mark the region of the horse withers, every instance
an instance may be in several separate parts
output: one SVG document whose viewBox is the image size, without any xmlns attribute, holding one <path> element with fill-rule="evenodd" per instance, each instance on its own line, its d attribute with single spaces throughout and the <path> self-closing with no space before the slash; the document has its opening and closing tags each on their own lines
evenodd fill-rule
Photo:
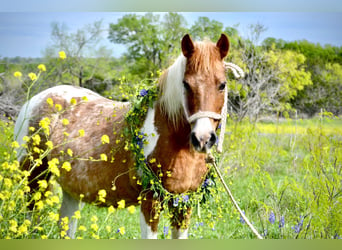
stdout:
<svg viewBox="0 0 342 250">
<path fill-rule="evenodd" d="M 51 174 L 40 174 L 48 169 L 48 163 L 57 158 L 60 167 L 64 161 L 70 163 L 71 169 L 59 168 L 60 174 L 57 178 L 63 192 L 63 197 L 60 213 L 60 218 L 67 216 L 70 222 L 68 234 L 73 239 L 76 229 L 76 222 L 72 217 L 75 211 L 79 209 L 79 199 L 82 194 L 82 202 L 90 203 L 98 201 L 98 190 L 105 190 L 105 201 L 100 205 L 115 206 L 123 199 L 126 205 L 141 205 L 140 217 L 142 238 L 157 238 L 157 230 L 159 219 L 159 212 L 156 205 L 160 200 L 157 194 L 144 190 L 137 180 L 143 178 L 142 173 L 137 168 L 136 155 L 127 146 L 127 142 L 131 140 L 124 131 L 132 125 L 126 119 L 132 104 L 112 101 L 84 88 L 61 85 L 46 90 L 32 97 L 21 109 L 15 127 L 15 138 L 20 144 L 24 143 L 23 137 L 31 135 L 31 126 L 42 132 L 40 145 L 47 141 L 51 142 L 53 146 L 49 153 L 38 166 L 27 155 L 31 145 L 18 151 L 18 157 L 24 170 L 31 170 L 30 185 L 33 189 L 37 187 L 39 178 L 48 178 Z M 229 49 L 229 40 L 223 33 L 216 44 L 209 41 L 193 42 L 189 35 L 184 36 L 181 43 L 182 53 L 176 60 L 160 77 L 158 85 L 159 93 L 153 104 L 149 107 L 139 129 L 140 133 L 144 135 L 143 151 L 144 161 L 152 172 L 159 175 L 162 187 L 170 194 L 179 194 L 195 192 L 202 184 L 208 172 L 205 160 L 207 154 L 217 140 L 216 131 L 221 118 L 221 111 L 223 107 L 226 84 L 224 61 Z M 171 216 L 172 238 L 187 238 L 191 207 L 181 216 Z M 145 199 L 140 199 L 143 191 Z M 115 179 L 115 188 L 112 187 Z"/>
</svg>

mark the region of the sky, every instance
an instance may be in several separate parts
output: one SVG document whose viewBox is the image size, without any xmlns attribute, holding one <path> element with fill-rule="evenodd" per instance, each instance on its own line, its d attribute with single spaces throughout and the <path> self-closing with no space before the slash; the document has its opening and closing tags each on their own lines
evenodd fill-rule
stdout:
<svg viewBox="0 0 342 250">
<path fill-rule="evenodd" d="M 261 40 L 268 37 L 278 38 L 290 41 L 306 39 L 310 42 L 319 43 L 322 45 L 329 44 L 336 46 L 342 46 L 342 34 L 341 30 L 342 18 L 342 12 L 332 12 L 327 12 L 178 12 L 186 18 L 189 27 L 201 16 L 205 16 L 223 23 L 224 27 L 237 25 L 238 29 L 243 37 L 247 37 L 249 25 L 259 23 L 264 25 L 267 29 L 262 35 Z M 0 12 L 0 57 L 13 57 L 17 56 L 26 57 L 41 57 L 45 48 L 51 44 L 51 22 L 65 23 L 71 32 L 82 28 L 86 25 L 102 19 L 104 28 L 108 29 L 110 23 L 114 23 L 128 12 Z M 125 47 L 121 45 L 110 43 L 106 31 L 103 35 L 103 40 L 102 44 L 113 51 L 113 56 L 119 56 L 125 51 Z M 145 14 L 140 12 L 136 14 Z M 154 13 L 162 15 L 163 13 Z"/>
</svg>

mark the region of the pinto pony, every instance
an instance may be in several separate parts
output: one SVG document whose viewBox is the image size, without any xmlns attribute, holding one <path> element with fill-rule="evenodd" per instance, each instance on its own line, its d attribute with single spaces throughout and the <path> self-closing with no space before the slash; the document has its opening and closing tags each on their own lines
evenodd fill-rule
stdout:
<svg viewBox="0 0 342 250">
<path fill-rule="evenodd" d="M 143 188 L 136 182 L 142 175 L 136 168 L 135 154 L 127 146 L 127 139 L 123 131 L 130 125 L 125 118 L 131 107 L 129 103 L 112 101 L 83 88 L 61 85 L 46 90 L 34 96 L 22 107 L 15 126 L 15 137 L 20 144 L 24 143 L 23 137 L 30 134 L 31 127 L 45 131 L 41 138 L 43 142 L 49 141 L 53 146 L 47 156 L 32 170 L 33 162 L 29 158 L 27 149 L 23 148 L 18 154 L 18 159 L 25 170 L 31 170 L 30 183 L 32 189 L 37 187 L 39 178 L 48 178 L 50 174 L 40 175 L 47 168 L 52 159 L 58 159 L 60 175 L 57 179 L 64 193 L 60 213 L 60 218 L 67 216 L 70 222 L 68 236 L 73 237 L 76 230 L 76 223 L 72 216 L 79 207 L 80 194 L 83 202 L 96 202 L 99 190 L 105 190 L 105 205 L 117 206 L 118 201 L 125 200 L 126 205 L 141 205 L 140 217 L 142 238 L 157 238 L 159 215 L 155 205 L 159 196 L 145 191 L 145 199 L 138 201 Z M 223 33 L 216 44 L 209 41 L 201 42 L 193 42 L 188 34 L 181 41 L 182 53 L 174 63 L 162 74 L 158 85 L 159 93 L 152 106 L 148 109 L 139 131 L 144 134 L 146 143 L 142 145 L 145 159 L 152 172 L 159 173 L 161 186 L 171 194 L 179 194 L 196 191 L 202 184 L 208 172 L 208 168 L 205 161 L 207 153 L 217 140 L 216 130 L 220 121 L 225 98 L 226 78 L 225 69 L 223 60 L 229 51 L 229 40 Z M 172 238 L 187 238 L 191 208 L 184 215 L 171 217 Z M 61 168 L 62 162 L 69 162 L 71 169 Z M 100 154 L 102 160 L 88 160 L 99 159 Z M 115 188 L 112 187 L 115 179 Z"/>
</svg>

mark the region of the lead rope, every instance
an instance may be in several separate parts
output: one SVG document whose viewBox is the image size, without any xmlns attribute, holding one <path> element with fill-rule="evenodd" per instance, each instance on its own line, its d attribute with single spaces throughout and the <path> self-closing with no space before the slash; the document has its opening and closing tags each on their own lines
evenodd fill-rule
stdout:
<svg viewBox="0 0 342 250">
<path fill-rule="evenodd" d="M 257 237 L 259 239 L 263 239 L 263 238 L 254 227 L 242 211 L 237 203 L 234 198 L 230 190 L 226 184 L 216 164 L 216 163 L 215 159 L 211 153 L 210 152 L 207 156 L 206 162 L 212 164 L 217 174 L 227 193 L 234 206 L 238 211 L 243 219 L 252 231 Z M 221 130 L 217 147 L 217 151 L 218 153 L 222 153 L 222 149 L 224 138 L 226 124 L 228 99 L 228 87 L 226 86 L 225 90 L 224 105 L 221 112 Z M 232 63 L 228 63 L 224 62 L 225 68 L 228 69 L 232 70 L 233 73 L 236 78 L 240 78 L 244 76 L 244 73 L 240 67 Z"/>
</svg>

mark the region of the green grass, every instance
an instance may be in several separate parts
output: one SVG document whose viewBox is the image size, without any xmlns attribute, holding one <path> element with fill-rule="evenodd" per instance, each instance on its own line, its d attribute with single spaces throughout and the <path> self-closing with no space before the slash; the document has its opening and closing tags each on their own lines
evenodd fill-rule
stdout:
<svg viewBox="0 0 342 250">
<path fill-rule="evenodd" d="M 342 160 L 342 119 L 333 118 L 305 120 L 287 120 L 279 122 L 250 124 L 245 122 L 241 123 L 228 123 L 223 151 L 219 167 L 241 208 L 259 232 L 267 238 L 283 238 L 287 239 L 298 238 L 336 238 L 342 236 L 342 180 L 341 176 Z M 211 200 L 199 209 L 194 209 L 188 237 L 196 239 L 238 239 L 255 238 L 247 225 L 241 222 L 240 216 L 233 207 L 221 184 L 217 181 L 217 192 Z M 84 238 L 92 238 L 93 234 L 91 218 L 96 215 L 97 219 L 96 223 L 99 229 L 96 233 L 100 238 L 112 238 L 127 239 L 140 238 L 139 216 L 139 207 L 133 213 L 125 209 L 117 210 L 109 216 L 107 208 L 100 208 L 87 204 L 82 211 L 78 226 L 83 225 L 88 231 L 78 231 L 77 236 Z M 21 211 L 17 206 L 12 212 L 6 210 L 6 201 L 0 199 L 0 212 L 1 238 L 39 238 L 43 235 L 48 235 L 48 238 L 61 238 L 57 224 L 49 223 L 49 230 L 31 230 L 25 235 L 19 235 L 9 230 L 10 224 L 4 220 L 14 219 L 18 221 L 18 227 L 22 224 L 24 219 L 21 215 Z M 14 160 L 14 152 L 11 146 L 11 140 L 13 124 L 0 122 L 0 165 Z M 171 233 L 167 216 L 162 214 L 159 226 L 159 238 L 170 238 Z M 43 216 L 47 217 L 48 212 L 58 213 L 58 204 L 38 212 Z M 0 173 L 3 177 L 12 176 L 2 168 Z M 279 223 L 284 215 L 285 224 L 279 228 Z M 269 220 L 271 212 L 275 217 L 274 222 Z M 125 234 L 117 232 L 124 227 Z M 4 179 L 0 183 L 4 192 Z M 164 228 L 168 229 L 164 235 Z"/>
</svg>

